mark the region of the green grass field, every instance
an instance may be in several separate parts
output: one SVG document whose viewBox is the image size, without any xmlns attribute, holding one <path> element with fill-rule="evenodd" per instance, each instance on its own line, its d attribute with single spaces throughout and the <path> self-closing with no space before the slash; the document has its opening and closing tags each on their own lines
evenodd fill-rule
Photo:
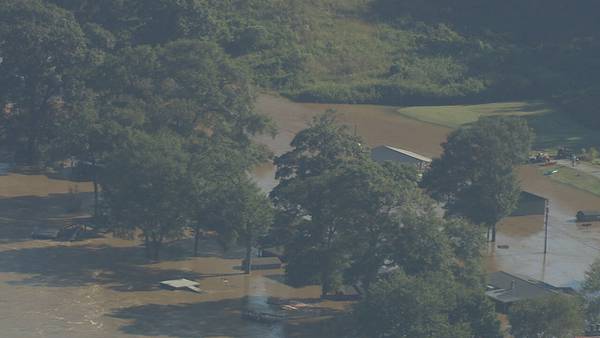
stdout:
<svg viewBox="0 0 600 338">
<path fill-rule="evenodd" d="M 403 116 L 438 125 L 455 128 L 465 124 L 471 123 L 484 116 L 520 116 L 526 119 L 535 132 L 536 136 L 533 146 L 535 150 L 542 150 L 551 151 L 561 146 L 565 146 L 577 151 L 591 146 L 600 147 L 600 133 L 596 130 L 581 125 L 572 120 L 569 116 L 550 105 L 541 101 L 530 101 L 526 102 L 511 102 L 468 105 L 438 106 L 428 106 L 408 107 L 399 109 L 398 113 Z"/>
<path fill-rule="evenodd" d="M 555 166 L 557 167 L 540 167 L 538 171 L 542 175 L 549 170 L 558 169 L 558 173 L 552 175 L 546 176 L 551 179 L 574 187 L 583 190 L 587 191 L 600 197 L 600 179 L 597 178 L 591 175 L 581 173 L 581 172 L 569 167 Z"/>
</svg>

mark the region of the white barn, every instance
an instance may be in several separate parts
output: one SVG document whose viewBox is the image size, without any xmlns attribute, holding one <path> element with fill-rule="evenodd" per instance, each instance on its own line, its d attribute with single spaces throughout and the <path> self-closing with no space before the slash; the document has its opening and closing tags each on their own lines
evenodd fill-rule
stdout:
<svg viewBox="0 0 600 338">
<path fill-rule="evenodd" d="M 371 150 L 371 157 L 374 161 L 379 162 L 391 161 L 409 165 L 415 165 L 418 169 L 423 170 L 427 168 L 432 161 L 431 159 L 422 155 L 406 150 L 385 145 L 380 146 L 376 147 Z"/>
</svg>

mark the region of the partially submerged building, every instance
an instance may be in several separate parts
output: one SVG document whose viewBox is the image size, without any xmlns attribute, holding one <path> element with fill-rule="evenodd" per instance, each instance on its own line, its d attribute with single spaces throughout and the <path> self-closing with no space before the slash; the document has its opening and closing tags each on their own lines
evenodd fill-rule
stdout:
<svg viewBox="0 0 600 338">
<path fill-rule="evenodd" d="M 376 147 L 371 150 L 371 158 L 377 162 L 381 162 L 390 161 L 408 165 L 414 165 L 420 170 L 424 170 L 429 167 L 432 161 L 431 159 L 425 156 L 406 150 L 386 145 L 382 145 L 377 147 Z"/>
<path fill-rule="evenodd" d="M 600 211 L 578 211 L 576 215 L 576 218 L 578 222 L 593 222 L 600 221 Z"/>
<path fill-rule="evenodd" d="M 565 288 L 553 286 L 544 282 L 527 277 L 508 273 L 503 271 L 500 271 L 489 274 L 487 288 L 485 294 L 495 303 L 497 311 L 506 313 L 511 304 L 526 300 L 555 295 L 562 293 L 573 293 L 574 291 L 570 288 Z"/>
</svg>

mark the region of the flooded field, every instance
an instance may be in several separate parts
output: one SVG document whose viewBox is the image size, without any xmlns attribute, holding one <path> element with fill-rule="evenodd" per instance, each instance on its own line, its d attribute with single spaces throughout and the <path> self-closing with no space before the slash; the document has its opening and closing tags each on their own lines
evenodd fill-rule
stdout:
<svg viewBox="0 0 600 338">
<path fill-rule="evenodd" d="M 242 252 L 224 252 L 211 240 L 202 241 L 201 257 L 191 257 L 192 245 L 187 239 L 168 244 L 160 263 L 148 263 L 138 242 L 108 237 L 100 237 L 77 242 L 59 242 L 30 240 L 31 231 L 36 228 L 58 228 L 84 217 L 92 198 L 91 185 L 38 175 L 13 174 L 4 166 L 0 166 L 0 324 L 2 337 L 243 337 L 253 338 L 330 337 L 322 330 L 323 320 L 344 310 L 349 303 L 319 301 L 319 287 L 293 288 L 285 285 L 283 269 L 256 271 L 250 276 L 241 274 L 239 268 Z M 544 228 L 542 215 L 512 217 L 499 226 L 498 245 L 508 245 L 508 249 L 489 249 L 487 267 L 491 270 L 500 269 L 525 274 L 559 284 L 571 284 L 581 279 L 586 268 L 600 252 L 600 223 L 585 227 L 574 224 L 576 210 L 600 208 L 600 198 L 541 177 L 533 167 L 523 167 L 519 173 L 525 189 L 551 199 L 548 253 L 544 258 L 543 251 Z M 390 144 L 431 156 L 437 156 L 449 129 L 417 122 L 394 114 L 395 108 L 363 105 L 323 105 L 294 103 L 278 97 L 262 95 L 258 102 L 257 110 L 275 119 L 281 133 L 275 138 L 262 137 L 258 140 L 269 145 L 276 154 L 286 151 L 294 134 L 305 126 L 314 114 L 334 107 L 340 114 L 340 120 L 363 137 L 369 145 Z M 287 315 L 287 322 L 267 325 L 241 319 L 240 314 L 245 308 Z M 159 280 L 185 278 L 199 281 L 203 294 L 158 289 Z M 255 169 L 254 176 L 266 192 L 275 185 L 273 165 L 266 164 Z M 273 299 L 297 299 L 311 306 L 307 310 L 290 314 L 268 300 Z M 81 210 L 73 210 L 74 197 L 68 190 L 76 191 L 82 203 Z"/>
</svg>

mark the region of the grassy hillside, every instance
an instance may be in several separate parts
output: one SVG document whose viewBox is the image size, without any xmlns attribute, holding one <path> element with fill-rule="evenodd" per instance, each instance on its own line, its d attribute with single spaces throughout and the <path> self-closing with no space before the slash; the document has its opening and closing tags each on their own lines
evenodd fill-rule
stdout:
<svg viewBox="0 0 600 338">
<path fill-rule="evenodd" d="M 234 58 L 251 70 L 258 84 L 302 101 L 394 104 L 403 106 L 478 103 L 538 99 L 545 99 L 577 109 L 565 110 L 584 122 L 600 124 L 599 84 L 600 70 L 596 55 L 600 48 L 600 23 L 594 14 L 600 12 L 600 2 L 588 0 L 569 3 L 559 0 L 510 0 L 485 3 L 475 0 L 446 1 L 442 0 L 173 0 L 47 0 L 71 10 L 93 40 L 111 41 L 112 49 L 141 44 L 157 45 L 180 38 L 215 40 Z"/>
</svg>

